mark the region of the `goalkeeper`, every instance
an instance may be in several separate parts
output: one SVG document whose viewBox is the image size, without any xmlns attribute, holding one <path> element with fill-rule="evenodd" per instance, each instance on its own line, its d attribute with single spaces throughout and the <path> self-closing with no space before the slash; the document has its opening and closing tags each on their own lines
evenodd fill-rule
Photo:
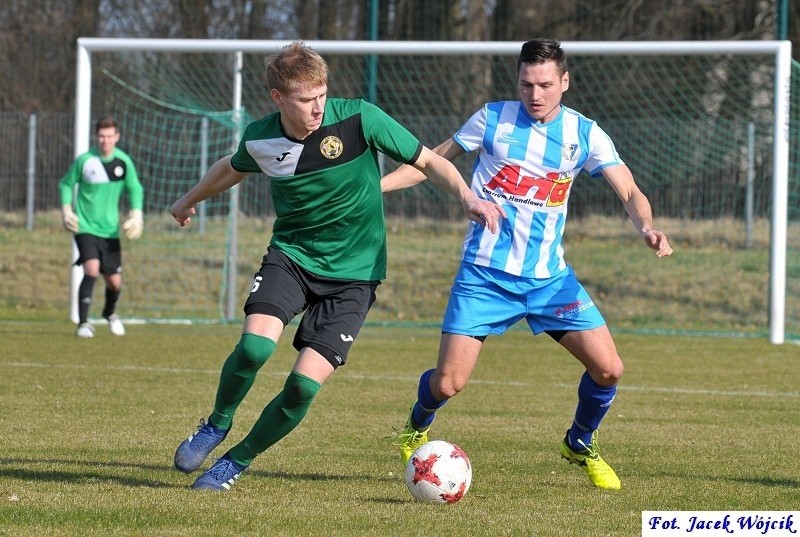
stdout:
<svg viewBox="0 0 800 537">
<path fill-rule="evenodd" d="M 105 303 L 102 313 L 112 334 L 123 337 L 125 329 L 116 311 L 122 284 L 122 263 L 119 222 L 120 218 L 119 203 L 123 190 L 127 191 L 130 208 L 129 216 L 121 228 L 130 240 L 139 239 L 143 230 L 143 188 L 131 158 L 116 146 L 120 138 L 119 125 L 111 118 L 104 118 L 97 122 L 95 128 L 96 146 L 76 158 L 59 184 L 62 212 L 62 223 L 67 230 L 72 232 L 79 254 L 76 265 L 82 265 L 84 274 L 78 290 L 78 306 L 79 322 L 76 335 L 82 338 L 92 338 L 95 330 L 88 320 L 95 280 L 102 274 L 105 281 Z"/>
</svg>

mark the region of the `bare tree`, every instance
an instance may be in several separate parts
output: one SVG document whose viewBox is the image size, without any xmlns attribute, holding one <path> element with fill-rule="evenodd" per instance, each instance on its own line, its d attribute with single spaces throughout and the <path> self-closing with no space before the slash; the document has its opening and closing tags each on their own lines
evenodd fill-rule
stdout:
<svg viewBox="0 0 800 537">
<path fill-rule="evenodd" d="M 83 35 L 91 35 L 96 32 L 99 0 L 77 0 L 69 1 L 47 0 L 30 1 L 20 0 L 9 0 L 1 7 L 0 28 L 0 90 L 0 109 L 57 111 L 68 110 L 74 101 L 74 82 L 76 38 Z"/>
<path fill-rule="evenodd" d="M 213 2 L 209 0 L 205 2 L 199 2 L 195 0 L 176 0 L 175 4 L 183 38 L 208 38 L 208 30 L 210 25 L 209 10 L 213 8 Z"/>
<path fill-rule="evenodd" d="M 250 15 L 243 26 L 241 38 L 246 39 L 267 39 L 271 37 L 271 33 L 264 23 L 266 19 L 267 8 L 268 0 L 253 0 Z"/>
<path fill-rule="evenodd" d="M 152 0 L 143 3 L 132 0 L 3 0 L 0 4 L 0 110 L 65 111 L 73 108 L 76 39 L 81 36 L 98 36 L 268 39 L 272 38 L 337 39 L 364 39 L 372 0 Z M 478 40 L 523 41 L 539 35 L 569 40 L 742 39 L 774 39 L 778 34 L 778 4 L 784 0 L 672 0 L 442 0 L 380 0 L 378 38 L 404 40 Z M 788 36 L 794 40 L 793 56 L 800 59 L 800 9 L 796 1 L 788 0 Z M 483 66 L 465 62 L 464 77 L 480 85 L 488 75 Z"/>
</svg>

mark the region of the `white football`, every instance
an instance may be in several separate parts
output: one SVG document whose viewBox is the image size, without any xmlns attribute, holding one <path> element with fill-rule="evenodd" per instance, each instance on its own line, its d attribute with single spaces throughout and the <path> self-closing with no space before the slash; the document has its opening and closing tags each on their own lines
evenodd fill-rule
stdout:
<svg viewBox="0 0 800 537">
<path fill-rule="evenodd" d="M 425 443 L 419 447 L 412 455 L 408 462 L 405 472 L 406 485 L 414 498 L 419 501 L 427 503 L 455 503 L 460 501 L 470 488 L 472 476 L 472 468 L 469 459 L 464 451 L 459 447 L 446 441 L 436 440 Z"/>
</svg>

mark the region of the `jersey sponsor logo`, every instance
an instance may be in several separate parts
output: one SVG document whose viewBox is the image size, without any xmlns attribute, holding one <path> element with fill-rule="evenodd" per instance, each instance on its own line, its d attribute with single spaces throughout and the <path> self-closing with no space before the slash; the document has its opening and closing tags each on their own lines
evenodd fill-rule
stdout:
<svg viewBox="0 0 800 537">
<path fill-rule="evenodd" d="M 488 194 L 510 201 L 541 207 L 554 207 L 562 205 L 566 202 L 572 183 L 572 178 L 568 172 L 550 172 L 543 178 L 521 175 L 519 166 L 506 164 L 486 185 L 483 190 Z M 527 197 L 529 192 L 536 187 L 531 199 Z"/>
<path fill-rule="evenodd" d="M 333 160 L 339 157 L 343 151 L 343 144 L 342 140 L 335 136 L 326 136 L 320 144 L 320 151 L 325 158 Z"/>
<path fill-rule="evenodd" d="M 568 161 L 573 162 L 577 161 L 579 157 L 581 152 L 580 148 L 578 144 L 564 143 L 562 147 L 562 155 L 564 159 Z"/>
<path fill-rule="evenodd" d="M 504 144 L 517 146 L 521 145 L 521 141 L 513 137 L 513 133 L 509 132 L 503 132 L 496 140 L 495 142 Z"/>
</svg>

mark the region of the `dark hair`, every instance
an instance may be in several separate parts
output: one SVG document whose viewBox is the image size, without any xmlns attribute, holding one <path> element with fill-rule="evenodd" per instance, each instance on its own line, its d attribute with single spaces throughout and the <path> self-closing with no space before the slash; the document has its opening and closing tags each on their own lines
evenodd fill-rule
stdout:
<svg viewBox="0 0 800 537">
<path fill-rule="evenodd" d="M 95 128 L 95 133 L 102 129 L 113 128 L 118 132 L 119 130 L 118 126 L 115 120 L 111 117 L 104 117 L 97 121 Z"/>
<path fill-rule="evenodd" d="M 525 42 L 522 46 L 517 62 L 517 70 L 518 72 L 523 63 L 532 64 L 542 64 L 553 60 L 557 65 L 561 74 L 565 74 L 568 70 L 566 56 L 561 44 L 558 40 L 546 38 L 538 38 Z"/>
</svg>

